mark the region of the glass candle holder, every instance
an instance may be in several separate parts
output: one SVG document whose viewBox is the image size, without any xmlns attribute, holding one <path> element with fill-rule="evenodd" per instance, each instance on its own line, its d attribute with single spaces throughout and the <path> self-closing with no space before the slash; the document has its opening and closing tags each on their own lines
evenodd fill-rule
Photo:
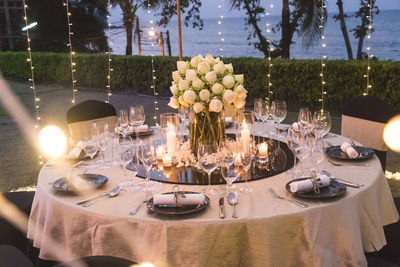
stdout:
<svg viewBox="0 0 400 267">
<path fill-rule="evenodd" d="M 169 154 L 173 158 L 179 149 L 179 133 L 180 121 L 179 114 L 177 113 L 165 113 L 160 115 L 160 124 L 162 131 L 162 136 L 163 144 L 165 144 L 167 149 L 166 150 L 167 154 Z"/>
</svg>

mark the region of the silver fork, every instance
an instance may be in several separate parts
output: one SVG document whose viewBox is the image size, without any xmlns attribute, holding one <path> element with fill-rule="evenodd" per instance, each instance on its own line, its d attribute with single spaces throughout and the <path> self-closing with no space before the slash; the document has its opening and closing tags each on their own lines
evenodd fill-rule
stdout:
<svg viewBox="0 0 400 267">
<path fill-rule="evenodd" d="M 130 212 L 129 215 L 135 215 L 141 206 L 143 202 L 144 203 L 147 202 L 150 198 L 151 195 L 150 192 L 146 191 L 146 194 L 143 200 L 143 201 L 140 202 L 137 207 Z"/>
<path fill-rule="evenodd" d="M 328 159 L 328 160 L 332 165 L 337 166 L 369 166 L 369 164 L 365 163 L 359 163 L 343 164 L 334 162 Z"/>
<path fill-rule="evenodd" d="M 287 198 L 285 198 L 279 195 L 274 189 L 270 188 L 269 189 L 269 190 L 271 193 L 275 198 L 289 201 L 299 206 L 305 208 L 309 206 L 305 204 L 298 201 Z"/>
</svg>

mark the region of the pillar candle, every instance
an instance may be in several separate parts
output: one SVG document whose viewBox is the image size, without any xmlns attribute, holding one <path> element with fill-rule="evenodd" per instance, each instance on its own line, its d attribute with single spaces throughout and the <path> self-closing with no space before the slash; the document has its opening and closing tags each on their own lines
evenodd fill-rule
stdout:
<svg viewBox="0 0 400 267">
<path fill-rule="evenodd" d="M 169 155 L 173 156 L 175 154 L 176 150 L 176 142 L 177 142 L 176 138 L 176 134 L 172 127 L 170 127 L 169 131 L 167 133 L 167 151 Z"/>
</svg>

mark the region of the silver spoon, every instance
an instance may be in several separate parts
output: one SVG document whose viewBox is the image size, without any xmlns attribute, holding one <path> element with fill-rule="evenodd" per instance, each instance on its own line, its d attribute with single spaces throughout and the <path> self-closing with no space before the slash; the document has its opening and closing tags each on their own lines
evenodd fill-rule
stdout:
<svg viewBox="0 0 400 267">
<path fill-rule="evenodd" d="M 234 218 L 238 218 L 237 212 L 236 205 L 238 202 L 238 194 L 235 192 L 229 192 L 227 196 L 227 200 L 229 204 L 233 206 L 233 210 L 232 217 Z"/>
<path fill-rule="evenodd" d="M 119 186 L 116 187 L 109 192 L 110 193 L 106 195 L 111 198 L 117 196 L 120 192 L 123 189 Z M 96 202 L 98 201 L 92 201 L 87 203 L 81 206 L 85 207 L 88 207 L 95 203 Z"/>
</svg>

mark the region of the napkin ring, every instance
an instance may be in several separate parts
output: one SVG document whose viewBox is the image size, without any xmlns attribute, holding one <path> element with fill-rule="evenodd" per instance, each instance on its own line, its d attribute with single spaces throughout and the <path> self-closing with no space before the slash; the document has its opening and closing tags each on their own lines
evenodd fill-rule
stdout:
<svg viewBox="0 0 400 267">
<path fill-rule="evenodd" d="M 316 194 L 319 194 L 320 193 L 320 189 L 317 182 L 317 176 L 315 170 L 312 170 L 311 175 L 311 180 L 313 185 L 313 189 Z"/>
<path fill-rule="evenodd" d="M 174 196 L 174 200 L 175 204 L 178 204 L 178 197 L 186 198 L 184 197 L 186 197 L 184 193 L 184 192 L 179 190 L 179 186 L 178 185 L 174 185 L 172 188 L 172 189 Z"/>
</svg>

